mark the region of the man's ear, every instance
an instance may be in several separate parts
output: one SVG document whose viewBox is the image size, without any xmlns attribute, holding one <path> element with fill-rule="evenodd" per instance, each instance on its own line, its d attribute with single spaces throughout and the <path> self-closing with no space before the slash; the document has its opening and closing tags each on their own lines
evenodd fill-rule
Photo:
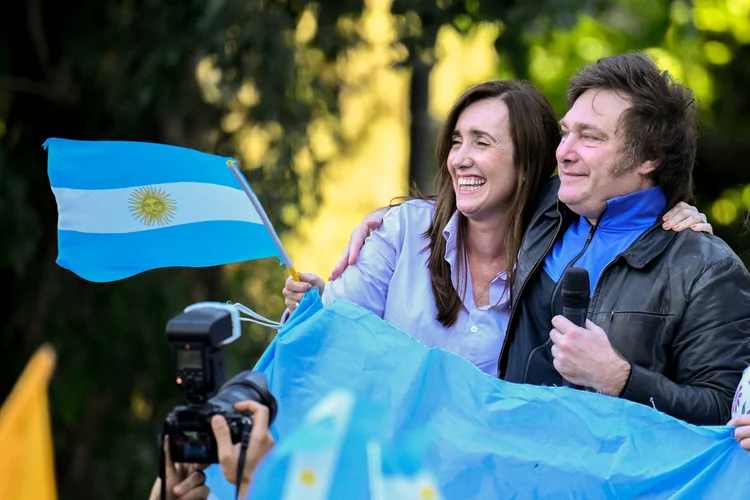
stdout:
<svg viewBox="0 0 750 500">
<path fill-rule="evenodd" d="M 647 176 L 651 174 L 655 170 L 657 166 L 656 162 L 652 160 L 647 160 L 641 164 L 638 168 L 639 174 L 643 176 Z"/>
</svg>

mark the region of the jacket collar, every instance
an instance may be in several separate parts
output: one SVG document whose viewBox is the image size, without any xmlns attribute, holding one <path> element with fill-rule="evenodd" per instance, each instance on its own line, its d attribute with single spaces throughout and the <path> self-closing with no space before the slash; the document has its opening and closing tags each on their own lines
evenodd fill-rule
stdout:
<svg viewBox="0 0 750 500">
<path fill-rule="evenodd" d="M 608 200 L 606 209 L 597 223 L 599 230 L 619 232 L 620 231 L 644 231 L 652 226 L 663 212 L 667 204 L 666 197 L 661 187 L 656 186 L 619 197 Z"/>
<path fill-rule="evenodd" d="M 641 208 L 640 214 L 637 218 L 636 224 L 645 224 L 647 220 L 651 221 L 650 227 L 643 232 L 621 255 L 632 268 L 641 269 L 667 249 L 677 233 L 673 231 L 663 229 L 661 218 L 668 208 L 663 191 L 659 188 L 651 188 L 639 193 L 609 200 L 607 211 L 602 219 L 604 223 L 603 228 L 611 227 L 621 221 L 622 215 L 638 209 L 639 205 L 650 198 L 653 203 Z M 545 212 L 545 216 L 553 218 L 563 217 L 565 222 L 575 220 L 579 216 L 559 200 Z M 611 209 L 617 209 L 617 214 L 610 213 L 608 222 L 607 217 Z M 657 221 L 652 222 L 655 216 Z M 641 193 L 641 196 L 633 196 Z"/>
<path fill-rule="evenodd" d="M 638 269 L 644 268 L 650 261 L 658 256 L 665 251 L 677 234 L 675 231 L 662 229 L 661 214 L 655 223 L 638 238 L 621 254 L 631 267 Z"/>
</svg>

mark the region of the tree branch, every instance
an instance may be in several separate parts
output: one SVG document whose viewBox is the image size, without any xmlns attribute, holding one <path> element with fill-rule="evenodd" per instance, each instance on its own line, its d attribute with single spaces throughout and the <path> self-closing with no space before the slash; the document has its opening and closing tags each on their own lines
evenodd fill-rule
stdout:
<svg viewBox="0 0 750 500">
<path fill-rule="evenodd" d="M 30 37 L 34 46 L 42 71 L 48 80 L 53 80 L 55 71 L 53 69 L 49 59 L 49 47 L 46 39 L 42 16 L 42 9 L 41 0 L 28 0 L 27 5 L 27 21 Z"/>
<path fill-rule="evenodd" d="M 52 101 L 69 104 L 74 103 L 77 99 L 77 91 L 71 88 L 60 84 L 56 85 L 38 82 L 28 78 L 15 77 L 11 76 L 0 76 L 0 91 L 7 91 L 30 94 Z"/>
</svg>

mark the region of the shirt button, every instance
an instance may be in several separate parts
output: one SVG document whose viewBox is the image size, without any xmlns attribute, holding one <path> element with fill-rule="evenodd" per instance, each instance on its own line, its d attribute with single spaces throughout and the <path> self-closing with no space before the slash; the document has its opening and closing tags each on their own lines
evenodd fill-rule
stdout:
<svg viewBox="0 0 750 500">
<path fill-rule="evenodd" d="M 474 326 L 471 326 L 470 331 L 473 333 L 477 333 L 478 331 L 478 327 L 476 325 L 472 325 Z"/>
</svg>

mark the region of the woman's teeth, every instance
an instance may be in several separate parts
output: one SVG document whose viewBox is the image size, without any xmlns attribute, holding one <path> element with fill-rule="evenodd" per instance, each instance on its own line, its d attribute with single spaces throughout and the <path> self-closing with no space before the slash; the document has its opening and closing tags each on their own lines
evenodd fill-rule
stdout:
<svg viewBox="0 0 750 500">
<path fill-rule="evenodd" d="M 469 192 L 474 191 L 478 189 L 487 182 L 485 179 L 477 178 L 459 178 L 458 181 L 459 189 L 463 192 Z"/>
</svg>

